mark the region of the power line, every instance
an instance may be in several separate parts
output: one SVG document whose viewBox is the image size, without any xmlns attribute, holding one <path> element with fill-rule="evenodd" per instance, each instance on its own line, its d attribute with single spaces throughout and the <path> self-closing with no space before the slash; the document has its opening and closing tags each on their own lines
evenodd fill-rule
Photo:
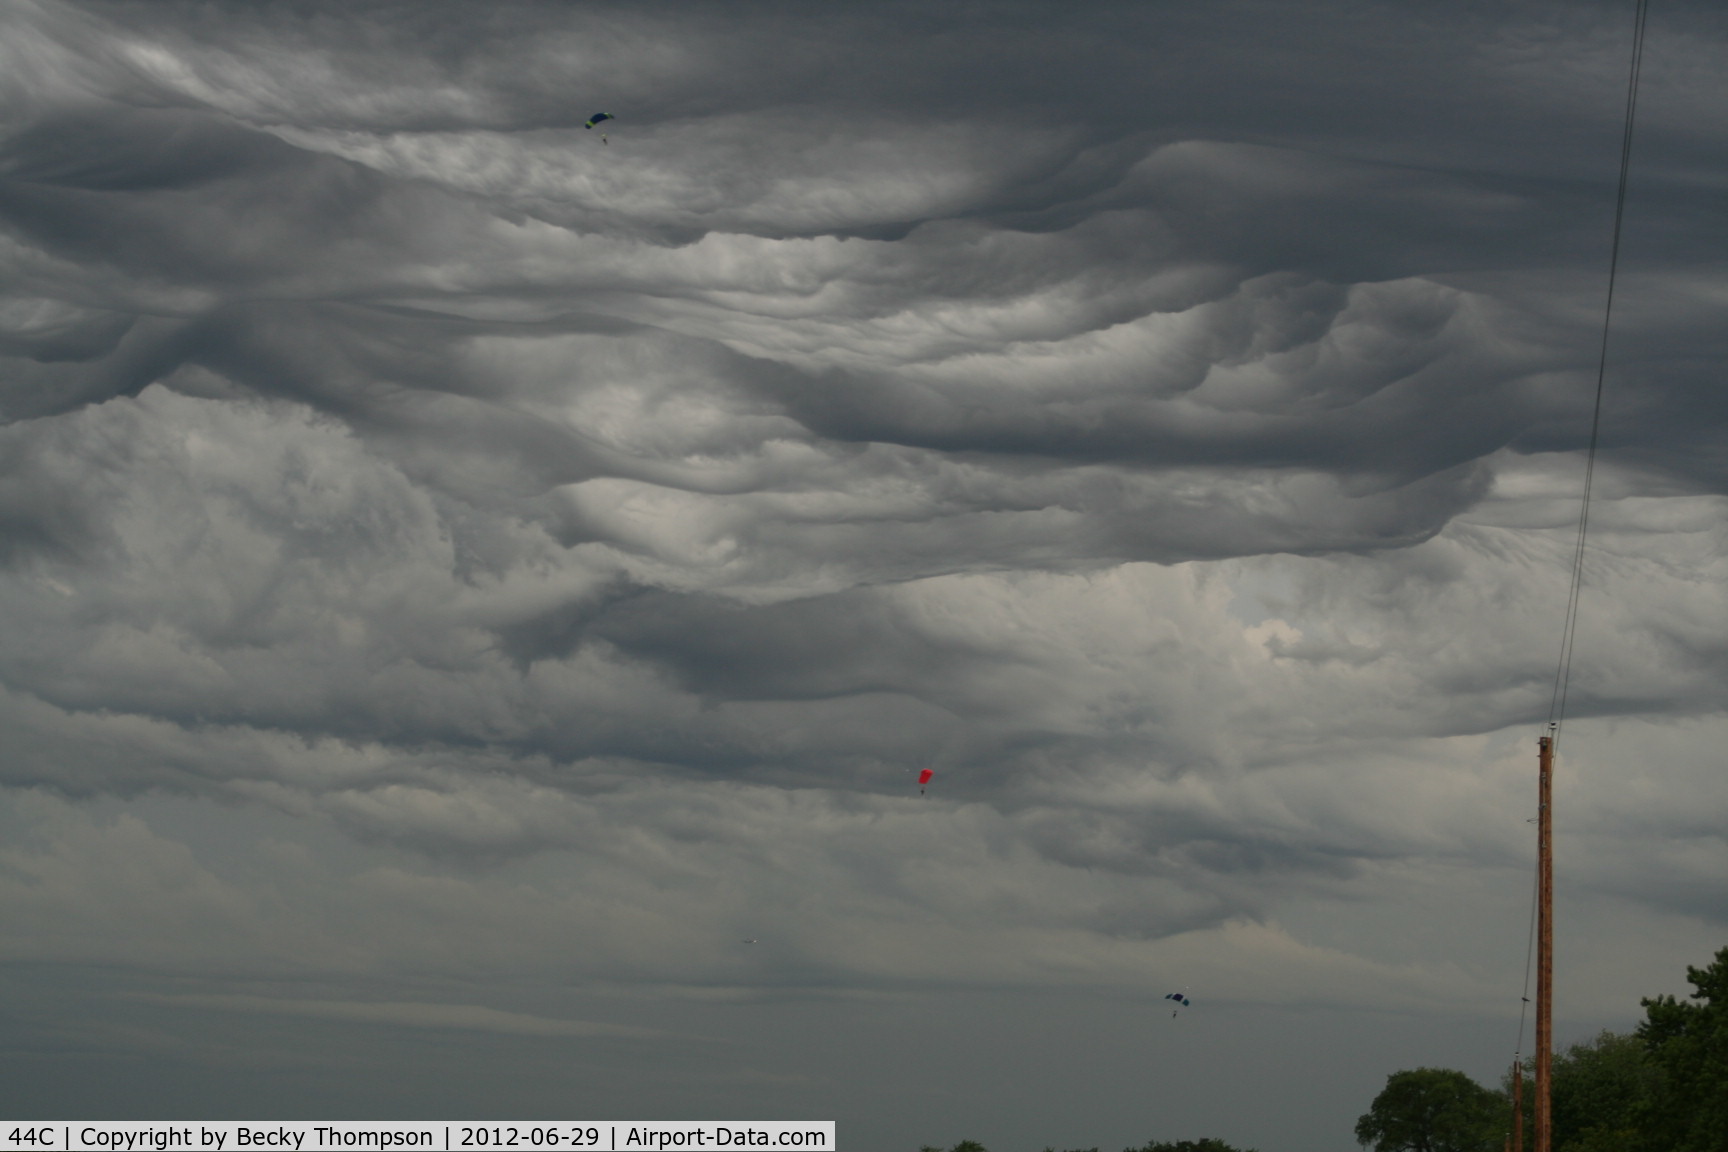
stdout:
<svg viewBox="0 0 1728 1152">
<path fill-rule="evenodd" d="M 1599 443 L 1611 327 L 1634 134 L 1638 92 L 1647 19 L 1648 0 L 1637 0 L 1621 147 L 1607 289 L 1600 341 L 1596 384 L 1577 533 L 1573 553 L 1565 619 L 1547 726 L 1549 756 L 1556 752 L 1567 703 L 1588 532 L 1590 505 Z M 1538 918 L 1538 899 L 1541 881 L 1540 868 L 1533 887 L 1518 1037 L 1515 1049 L 1513 1075 L 1522 1078 L 1521 1057 L 1530 1002 L 1530 969 Z"/>
<path fill-rule="evenodd" d="M 1581 504 L 1561 646 L 1548 719 L 1556 751 L 1566 708 L 1583 573 L 1591 497 L 1600 432 L 1611 325 L 1633 141 L 1638 91 L 1649 0 L 1637 0 L 1632 55 L 1627 93 L 1606 300 L 1601 335 L 1596 385 Z"/>
</svg>

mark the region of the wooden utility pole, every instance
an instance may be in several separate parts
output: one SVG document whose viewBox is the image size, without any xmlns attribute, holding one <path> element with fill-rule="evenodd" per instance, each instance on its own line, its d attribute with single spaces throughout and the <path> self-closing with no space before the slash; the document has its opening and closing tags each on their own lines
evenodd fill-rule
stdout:
<svg viewBox="0 0 1728 1152">
<path fill-rule="evenodd" d="M 1509 1152 L 1523 1152 L 1524 1118 L 1522 1096 L 1522 1060 L 1515 1058 L 1513 1066 L 1513 1123 L 1509 1143 Z"/>
<path fill-rule="evenodd" d="M 1551 723 L 1550 734 L 1539 739 L 1539 810 L 1537 984 L 1537 1005 L 1535 1051 L 1534 1152 L 1551 1152 L 1550 1068 L 1552 1049 L 1552 955 L 1553 948 L 1552 793 L 1554 727 Z"/>
</svg>

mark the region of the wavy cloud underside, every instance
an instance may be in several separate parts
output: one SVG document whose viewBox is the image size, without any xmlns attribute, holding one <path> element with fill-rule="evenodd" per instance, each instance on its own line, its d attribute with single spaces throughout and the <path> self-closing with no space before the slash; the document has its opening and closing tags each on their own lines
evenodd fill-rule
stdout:
<svg viewBox="0 0 1728 1152">
<path fill-rule="evenodd" d="M 0 16 L 0 770 L 8 837 L 0 859 L 5 962 L 175 974 L 113 989 L 132 1013 L 618 1045 L 693 1044 L 687 1021 L 503 997 L 521 980 L 729 1003 L 999 990 L 1154 999 L 1172 983 L 1219 1003 L 1506 1017 L 1519 1007 L 1536 728 L 1548 716 L 1593 406 L 1626 40 L 1616 5 L 1458 6 L 848 6 L 79 4 L 21 0 Z M 1602 938 L 1562 991 L 1576 1020 L 1617 1019 L 1721 944 L 1728 688 L 1728 401 L 1724 400 L 1721 14 L 1674 4 L 1652 26 L 1560 781 L 1575 949 Z"/>
</svg>

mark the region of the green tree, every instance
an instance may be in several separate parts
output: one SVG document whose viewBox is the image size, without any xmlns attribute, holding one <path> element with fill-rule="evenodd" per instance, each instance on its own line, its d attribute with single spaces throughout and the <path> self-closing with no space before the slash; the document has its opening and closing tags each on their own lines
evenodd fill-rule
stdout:
<svg viewBox="0 0 1728 1152">
<path fill-rule="evenodd" d="M 1556 1056 L 1551 1066 L 1552 1143 L 1557 1152 L 1632 1152 L 1639 1144 L 1639 1118 L 1654 1093 L 1657 1075 L 1648 1058 L 1646 1047 L 1636 1036 L 1605 1031 L 1589 1042 L 1576 1044 Z"/>
<path fill-rule="evenodd" d="M 1373 1145 L 1375 1152 L 1491 1152 L 1500 1148 L 1507 1120 L 1503 1096 L 1481 1086 L 1461 1072 L 1445 1069 L 1421 1068 L 1394 1073 L 1354 1128 L 1358 1144 Z"/>
<path fill-rule="evenodd" d="M 1556 1152 L 1635 1152 L 1642 1147 L 1638 1118 L 1650 1099 L 1658 1074 L 1650 1063 L 1644 1045 L 1635 1035 L 1604 1031 L 1591 1041 L 1575 1044 L 1554 1056 L 1551 1065 L 1552 1145 Z M 1534 1148 L 1534 1059 L 1527 1057 L 1522 1066 L 1523 1147 Z M 1509 1123 L 1513 1089 L 1511 1074 L 1502 1077 L 1502 1105 Z"/>
<path fill-rule="evenodd" d="M 1188 1140 L 1177 1142 L 1149 1142 L 1141 1148 L 1127 1148 L 1123 1152 L 1257 1152 L 1253 1149 L 1242 1150 L 1215 1138 L 1204 1138 L 1196 1141 Z M 1085 1150 L 1075 1149 L 1069 1152 L 1099 1152 L 1097 1147 Z M 1047 1147 L 1043 1152 L 1056 1152 L 1053 1148 Z"/>
<path fill-rule="evenodd" d="M 1688 968 L 1687 975 L 1695 990 L 1686 1003 L 1667 995 L 1641 1001 L 1647 1016 L 1636 1032 L 1655 1071 L 1650 1095 L 1636 1111 L 1638 1126 L 1649 1147 L 1664 1152 L 1728 1152 L 1728 947 L 1722 948 L 1708 968 Z"/>
</svg>

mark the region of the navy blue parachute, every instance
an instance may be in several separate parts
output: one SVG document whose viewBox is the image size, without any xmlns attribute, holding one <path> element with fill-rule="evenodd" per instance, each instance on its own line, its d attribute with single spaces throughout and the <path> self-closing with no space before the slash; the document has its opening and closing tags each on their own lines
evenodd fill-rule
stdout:
<svg viewBox="0 0 1728 1152">
<path fill-rule="evenodd" d="M 594 113 L 584 124 L 585 129 L 591 129 L 601 122 L 615 118 L 612 114 L 604 112 Z"/>
</svg>

